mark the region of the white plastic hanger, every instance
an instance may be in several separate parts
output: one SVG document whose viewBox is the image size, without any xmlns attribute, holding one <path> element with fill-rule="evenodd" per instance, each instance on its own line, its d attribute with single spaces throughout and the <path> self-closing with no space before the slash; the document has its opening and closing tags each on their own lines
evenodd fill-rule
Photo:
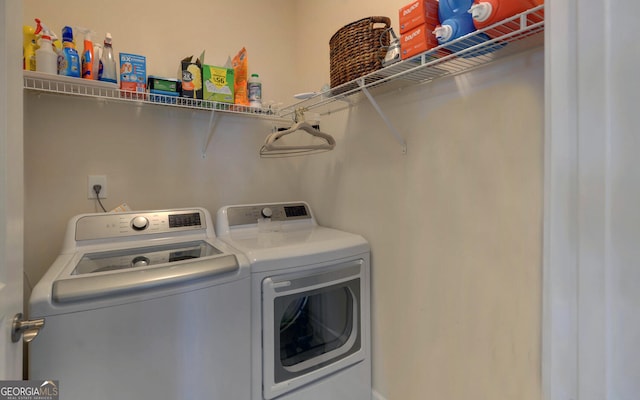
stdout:
<svg viewBox="0 0 640 400">
<path fill-rule="evenodd" d="M 295 120 L 300 122 L 298 122 L 290 128 L 282 131 L 274 132 L 268 135 L 263 146 L 261 147 L 260 152 L 261 157 L 281 157 L 294 156 L 327 151 L 332 150 L 336 144 L 335 139 L 330 135 L 320 131 L 305 121 L 303 115 L 303 110 L 296 110 L 296 115 Z M 282 145 L 276 142 L 280 138 L 296 131 L 304 131 L 315 137 L 323 139 L 326 143 L 303 145 Z"/>
</svg>

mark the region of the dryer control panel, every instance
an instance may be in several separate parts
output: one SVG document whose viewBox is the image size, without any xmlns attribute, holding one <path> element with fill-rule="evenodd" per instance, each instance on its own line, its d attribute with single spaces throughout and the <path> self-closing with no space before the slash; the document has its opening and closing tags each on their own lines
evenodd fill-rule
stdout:
<svg viewBox="0 0 640 400">
<path fill-rule="evenodd" d="M 102 239 L 121 237 L 136 236 L 142 234 L 170 234 L 174 232 L 199 231 L 206 229 L 206 216 L 203 210 L 196 209 L 173 210 L 145 212 L 112 213 L 100 214 L 91 214 L 79 217 L 75 224 L 75 241 Z"/>
<path fill-rule="evenodd" d="M 311 213 L 308 207 L 305 203 L 277 203 L 273 204 L 262 204 L 239 206 L 229 206 L 226 210 L 229 227 L 244 225 L 256 224 L 260 219 L 269 218 L 273 221 L 281 221 L 308 220 L 312 219 Z"/>
</svg>

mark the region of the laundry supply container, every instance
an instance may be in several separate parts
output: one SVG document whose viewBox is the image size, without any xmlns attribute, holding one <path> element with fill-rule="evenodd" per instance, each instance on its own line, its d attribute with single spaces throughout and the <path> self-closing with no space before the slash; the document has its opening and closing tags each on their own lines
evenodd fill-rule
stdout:
<svg viewBox="0 0 640 400">
<path fill-rule="evenodd" d="M 488 46 L 481 45 L 490 40 L 490 37 L 484 33 L 477 33 L 470 35 L 476 31 L 472 16 L 469 12 L 474 0 L 439 0 L 438 13 L 440 24 L 434 31 L 438 42 L 442 45 L 446 44 L 445 49 L 461 54 L 459 55 L 466 58 L 484 55 L 500 48 L 502 45 Z M 476 48 L 477 50 L 466 50 L 470 48 Z"/>
<path fill-rule="evenodd" d="M 391 26 L 390 18 L 382 16 L 373 16 L 364 18 L 346 25 L 337 31 L 330 39 L 330 77 L 331 87 L 334 88 L 343 84 L 361 77 L 382 68 L 382 61 L 386 55 L 386 51 L 390 43 L 390 37 L 389 30 Z M 348 87 L 340 91 L 348 91 Z"/>
<path fill-rule="evenodd" d="M 473 18 L 474 26 L 478 29 L 482 29 L 516 15 L 522 13 L 535 6 L 531 0 L 475 0 L 469 11 Z M 493 38 L 498 37 L 515 30 L 519 30 L 519 20 L 515 20 L 506 22 L 486 31 L 487 35 Z"/>
</svg>

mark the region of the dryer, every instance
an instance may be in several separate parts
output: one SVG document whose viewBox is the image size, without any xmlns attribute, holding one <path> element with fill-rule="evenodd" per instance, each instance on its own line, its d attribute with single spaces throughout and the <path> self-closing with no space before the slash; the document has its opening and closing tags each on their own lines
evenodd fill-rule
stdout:
<svg viewBox="0 0 640 400">
<path fill-rule="evenodd" d="M 371 400 L 370 315 L 370 247 L 362 236 L 318 225 L 308 204 L 303 202 L 225 206 L 216 215 L 216 232 L 219 238 L 245 254 L 251 263 L 252 312 L 252 400 L 280 399 L 285 400 Z"/>
<path fill-rule="evenodd" d="M 209 212 L 201 208 L 154 211 L 79 215 L 69 220 L 62 252 L 33 290 L 30 301 L 30 318 L 44 318 L 45 326 L 29 345 L 29 379 L 59 380 L 60 397 L 71 400 L 154 399 L 186 399 L 247 400 L 250 395 L 250 281 L 248 259 L 216 238 Z"/>
</svg>

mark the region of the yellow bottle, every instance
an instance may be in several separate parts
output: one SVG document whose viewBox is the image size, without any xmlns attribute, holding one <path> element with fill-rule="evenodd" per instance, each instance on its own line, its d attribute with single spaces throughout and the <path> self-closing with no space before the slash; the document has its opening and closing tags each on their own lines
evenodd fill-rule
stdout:
<svg viewBox="0 0 640 400">
<path fill-rule="evenodd" d="M 33 27 L 24 25 L 23 28 L 23 69 L 31 71 L 36 71 L 36 67 L 35 52 L 39 47 L 36 43 L 36 37 L 35 32 Z"/>
</svg>

